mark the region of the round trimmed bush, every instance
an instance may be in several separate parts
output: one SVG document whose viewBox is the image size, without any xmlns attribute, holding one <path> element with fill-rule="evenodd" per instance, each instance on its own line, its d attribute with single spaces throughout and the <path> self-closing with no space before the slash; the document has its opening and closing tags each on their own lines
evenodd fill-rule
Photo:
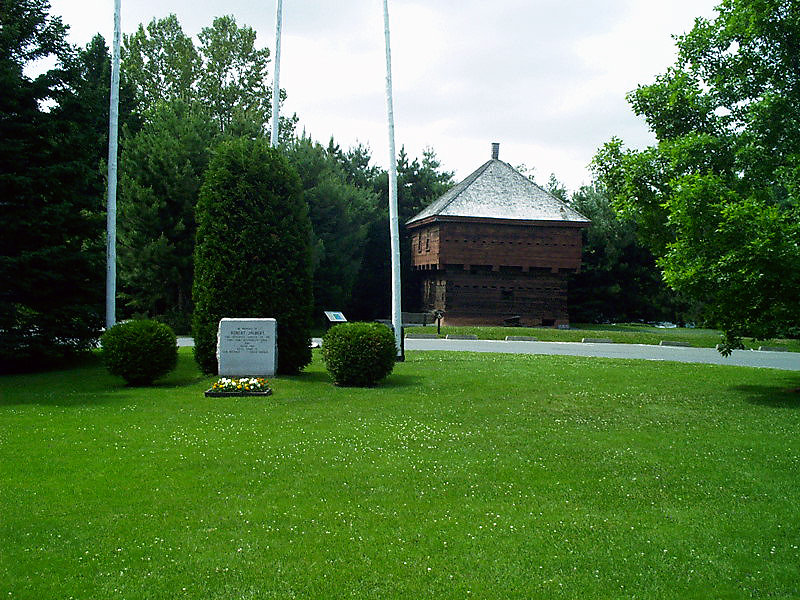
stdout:
<svg viewBox="0 0 800 600">
<path fill-rule="evenodd" d="M 396 353 L 395 339 L 391 330 L 383 324 L 354 322 L 336 325 L 327 332 L 323 339 L 322 351 L 323 359 L 335 385 L 344 386 L 368 387 L 374 385 L 392 372 L 395 363 Z"/>
<path fill-rule="evenodd" d="M 115 325 L 104 333 L 101 339 L 103 361 L 111 374 L 123 377 L 131 385 L 148 385 L 176 368 L 178 354 L 176 337 L 170 326 L 151 320 L 134 320 Z"/>
</svg>

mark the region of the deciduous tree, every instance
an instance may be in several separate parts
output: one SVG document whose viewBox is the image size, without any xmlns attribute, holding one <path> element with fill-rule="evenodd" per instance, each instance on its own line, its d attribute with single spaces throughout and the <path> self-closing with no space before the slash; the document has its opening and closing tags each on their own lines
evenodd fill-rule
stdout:
<svg viewBox="0 0 800 600">
<path fill-rule="evenodd" d="M 199 35 L 200 45 L 199 50 L 203 64 L 197 83 L 198 98 L 206 106 L 221 131 L 225 131 L 234 123 L 253 123 L 265 130 L 270 119 L 272 92 L 267 80 L 267 69 L 270 53 L 269 48 L 257 49 L 255 45 L 256 33 L 252 28 L 238 25 L 232 15 L 215 18 L 211 26 L 202 29 Z"/>
<path fill-rule="evenodd" d="M 641 152 L 625 149 L 620 140 L 612 140 L 595 156 L 595 168 L 618 209 L 636 221 L 643 240 L 649 243 L 669 285 L 704 304 L 708 323 L 724 330 L 723 354 L 741 346 L 741 336 L 769 337 L 784 334 L 800 320 L 800 142 L 800 67 L 797 50 L 800 45 L 800 6 L 792 0 L 722 0 L 716 19 L 698 19 L 689 33 L 677 39 L 678 61 L 652 84 L 641 86 L 628 97 L 636 113 L 645 118 L 659 143 Z"/>
<path fill-rule="evenodd" d="M 134 34 L 124 36 L 122 59 L 123 72 L 134 87 L 139 108 L 144 114 L 155 108 L 158 103 L 179 100 L 189 103 L 196 99 L 197 91 L 196 87 L 202 64 L 201 58 L 191 38 L 184 33 L 176 15 L 171 14 L 164 18 L 152 20 L 145 28 L 141 23 Z"/>
</svg>

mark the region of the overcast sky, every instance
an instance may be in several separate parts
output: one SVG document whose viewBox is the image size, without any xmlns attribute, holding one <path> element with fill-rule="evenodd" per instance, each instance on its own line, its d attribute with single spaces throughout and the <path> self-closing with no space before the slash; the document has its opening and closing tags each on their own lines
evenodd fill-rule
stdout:
<svg viewBox="0 0 800 600">
<path fill-rule="evenodd" d="M 420 156 L 425 147 L 434 148 L 444 167 L 461 179 L 490 158 L 490 142 L 501 142 L 500 158 L 514 165 L 527 164 L 541 184 L 553 173 L 573 191 L 592 178 L 587 166 L 599 146 L 616 134 L 632 147 L 642 147 L 653 141 L 644 123 L 632 114 L 624 95 L 639 84 L 648 83 L 675 61 L 674 35 L 688 32 L 697 16 L 712 17 L 717 0 L 496 0 L 487 3 L 474 0 L 389 0 L 396 137 L 412 156 Z M 368 144 L 378 165 L 388 164 L 382 0 L 284 0 L 281 82 L 288 95 L 283 111 L 299 115 L 301 128 L 325 144 L 332 134 L 343 148 L 358 142 Z M 258 33 L 258 45 L 274 48 L 276 0 L 157 0 L 122 0 L 122 33 L 132 33 L 139 25 L 175 12 L 186 33 L 194 36 L 217 16 L 231 13 L 240 25 L 251 25 Z M 70 41 L 83 46 L 99 31 L 110 45 L 113 26 L 113 0 L 51 0 L 53 12 L 71 27 Z"/>
</svg>

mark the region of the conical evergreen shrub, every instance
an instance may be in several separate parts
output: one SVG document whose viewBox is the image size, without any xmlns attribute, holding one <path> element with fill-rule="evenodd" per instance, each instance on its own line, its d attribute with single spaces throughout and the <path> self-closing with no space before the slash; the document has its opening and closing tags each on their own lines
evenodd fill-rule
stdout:
<svg viewBox="0 0 800 600">
<path fill-rule="evenodd" d="M 241 138 L 224 142 L 217 148 L 206 172 L 197 207 L 197 235 L 195 247 L 193 297 L 195 308 L 193 319 L 193 335 L 195 339 L 195 358 L 205 373 L 217 373 L 216 338 L 218 323 L 222 317 L 276 318 L 278 334 L 278 372 L 286 374 L 296 373 L 311 361 L 311 352 L 309 347 L 312 300 L 311 226 L 298 175 L 279 151 L 270 147 L 266 140 Z"/>
</svg>

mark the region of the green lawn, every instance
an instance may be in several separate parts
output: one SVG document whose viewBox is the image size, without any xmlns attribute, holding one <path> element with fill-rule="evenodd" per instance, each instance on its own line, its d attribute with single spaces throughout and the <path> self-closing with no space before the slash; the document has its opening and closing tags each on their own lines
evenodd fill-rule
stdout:
<svg viewBox="0 0 800 600">
<path fill-rule="evenodd" d="M 616 343 L 649 344 L 659 344 L 661 340 L 687 342 L 692 346 L 713 348 L 720 343 L 720 332 L 712 329 L 688 328 L 675 328 L 669 329 L 640 324 L 615 324 L 611 325 L 575 324 L 568 330 L 539 327 L 534 328 L 524 327 L 441 327 L 441 335 L 452 334 L 475 334 L 480 339 L 492 339 L 503 340 L 507 336 L 531 336 L 543 341 L 580 342 L 583 337 L 607 338 Z M 783 347 L 790 351 L 800 352 L 800 339 L 782 339 L 762 341 L 745 339 L 745 347 L 755 349 L 760 346 Z M 436 325 L 422 327 L 405 327 L 405 333 L 436 333 Z"/>
<path fill-rule="evenodd" d="M 384 384 L 374 389 L 333 388 L 316 354 L 314 364 L 300 377 L 274 379 L 272 398 L 206 399 L 201 395 L 212 379 L 199 376 L 187 351 L 182 349 L 179 370 L 155 388 L 129 389 L 96 364 L 65 371 L 0 379 L 0 598 L 67 599 L 456 598 L 800 598 L 800 409 L 800 374 L 736 367 L 564 357 L 411 352 Z"/>
</svg>

